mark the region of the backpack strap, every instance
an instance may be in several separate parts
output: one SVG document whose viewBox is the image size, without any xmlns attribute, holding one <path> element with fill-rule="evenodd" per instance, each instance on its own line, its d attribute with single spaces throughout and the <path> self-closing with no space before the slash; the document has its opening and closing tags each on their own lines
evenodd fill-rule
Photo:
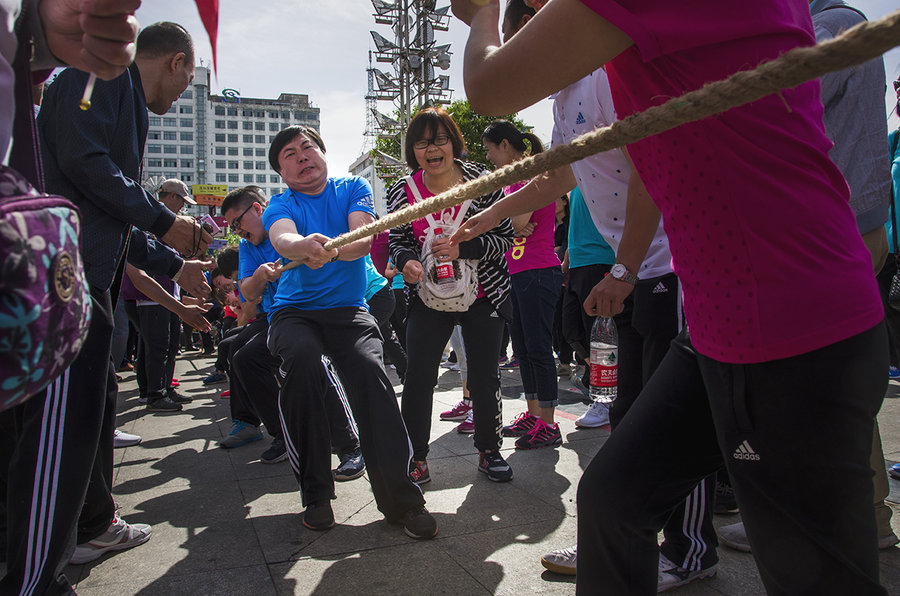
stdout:
<svg viewBox="0 0 900 596">
<path fill-rule="evenodd" d="M 417 185 L 411 176 L 405 176 L 404 181 L 409 192 L 413 197 L 415 202 L 420 202 L 424 200 L 419 190 Z M 467 199 L 462 205 L 455 218 L 453 224 L 457 230 L 462 223 L 469 208 L 473 201 L 472 199 Z M 429 213 L 424 216 L 428 222 L 431 229 L 438 227 L 438 223 L 434 220 L 433 214 Z"/>
<path fill-rule="evenodd" d="M 32 51 L 32 44 L 27 22 L 31 10 L 35 10 L 34 3 L 28 0 L 23 0 L 22 10 L 16 23 L 17 47 L 12 66 L 15 78 L 14 90 L 15 110 L 11 151 L 9 161 L 10 166 L 21 174 L 39 191 L 44 191 L 42 166 L 38 146 L 34 112 L 30 63 Z"/>
</svg>

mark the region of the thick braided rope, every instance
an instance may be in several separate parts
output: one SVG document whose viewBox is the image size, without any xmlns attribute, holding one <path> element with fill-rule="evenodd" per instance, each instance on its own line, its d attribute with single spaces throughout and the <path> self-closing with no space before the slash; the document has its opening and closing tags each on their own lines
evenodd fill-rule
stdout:
<svg viewBox="0 0 900 596">
<path fill-rule="evenodd" d="M 796 48 L 752 70 L 741 71 L 724 80 L 707 84 L 701 88 L 616 122 L 611 126 L 586 133 L 571 142 L 504 167 L 411 206 L 390 214 L 372 223 L 337 237 L 325 243 L 324 248 L 331 250 L 436 212 L 558 167 L 569 164 L 599 152 L 621 147 L 692 121 L 698 120 L 759 99 L 782 89 L 791 88 L 828 73 L 866 62 L 879 56 L 900 44 L 900 9 L 876 21 L 861 23 L 835 38 L 811 47 Z"/>
</svg>

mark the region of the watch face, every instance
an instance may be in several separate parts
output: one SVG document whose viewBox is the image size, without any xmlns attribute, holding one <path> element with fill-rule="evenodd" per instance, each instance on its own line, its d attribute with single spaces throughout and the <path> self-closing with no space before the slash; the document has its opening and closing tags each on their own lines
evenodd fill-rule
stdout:
<svg viewBox="0 0 900 596">
<path fill-rule="evenodd" d="M 621 264 L 616 264 L 611 268 L 610 272 L 613 277 L 617 279 L 622 279 L 626 275 L 627 271 L 626 267 Z"/>
</svg>

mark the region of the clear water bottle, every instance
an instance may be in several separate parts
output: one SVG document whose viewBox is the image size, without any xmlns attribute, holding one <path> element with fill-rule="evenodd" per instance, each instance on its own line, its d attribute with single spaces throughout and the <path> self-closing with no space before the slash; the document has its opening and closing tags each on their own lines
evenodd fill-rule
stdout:
<svg viewBox="0 0 900 596">
<path fill-rule="evenodd" d="M 590 395 L 593 400 L 603 403 L 612 403 L 617 395 L 618 359 L 618 340 L 617 329 L 613 319 L 608 317 L 598 317 L 593 325 L 591 333 L 590 358 Z"/>
<path fill-rule="evenodd" d="M 440 261 L 435 258 L 435 265 L 433 278 L 437 283 L 442 285 L 455 283 L 457 276 L 454 262 L 450 261 Z M 446 236 L 443 232 L 443 228 L 437 227 L 434 231 L 434 239 L 445 238 Z"/>
</svg>

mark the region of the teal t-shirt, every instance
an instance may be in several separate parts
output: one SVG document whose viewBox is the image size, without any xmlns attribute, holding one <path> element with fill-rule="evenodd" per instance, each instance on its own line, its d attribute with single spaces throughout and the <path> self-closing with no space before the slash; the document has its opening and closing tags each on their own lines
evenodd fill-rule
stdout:
<svg viewBox="0 0 900 596">
<path fill-rule="evenodd" d="M 365 301 L 367 302 L 379 291 L 387 285 L 387 279 L 380 274 L 377 270 L 368 254 L 364 257 L 366 272 L 366 282 Z"/>
<path fill-rule="evenodd" d="M 614 265 L 616 258 L 615 253 L 596 228 L 586 205 L 581 190 L 577 187 L 569 193 L 569 210 L 570 208 L 568 235 L 569 268 L 598 264 Z"/>
<path fill-rule="evenodd" d="M 891 154 L 891 164 L 892 186 L 893 195 L 892 200 L 893 212 L 887 221 L 886 226 L 889 249 L 891 253 L 896 253 L 893 237 L 892 238 L 893 219 L 900 221 L 900 129 L 891 132 L 888 137 L 889 141 L 889 148 L 893 150 Z M 898 237 L 898 244 L 900 244 L 900 237 Z"/>
<path fill-rule="evenodd" d="M 351 212 L 361 211 L 375 216 L 371 186 L 364 178 L 352 176 L 339 178 L 329 178 L 325 189 L 317 195 L 309 195 L 290 190 L 271 198 L 262 218 L 264 227 L 268 231 L 273 223 L 282 219 L 289 219 L 294 222 L 298 233 L 304 236 L 317 233 L 333 238 L 349 231 L 348 217 Z M 272 312 L 288 307 L 306 310 L 318 310 L 342 307 L 366 307 L 364 299 L 366 287 L 365 261 L 361 258 L 351 261 L 337 261 L 316 269 L 301 265 L 282 273 L 273 303 Z"/>
</svg>

